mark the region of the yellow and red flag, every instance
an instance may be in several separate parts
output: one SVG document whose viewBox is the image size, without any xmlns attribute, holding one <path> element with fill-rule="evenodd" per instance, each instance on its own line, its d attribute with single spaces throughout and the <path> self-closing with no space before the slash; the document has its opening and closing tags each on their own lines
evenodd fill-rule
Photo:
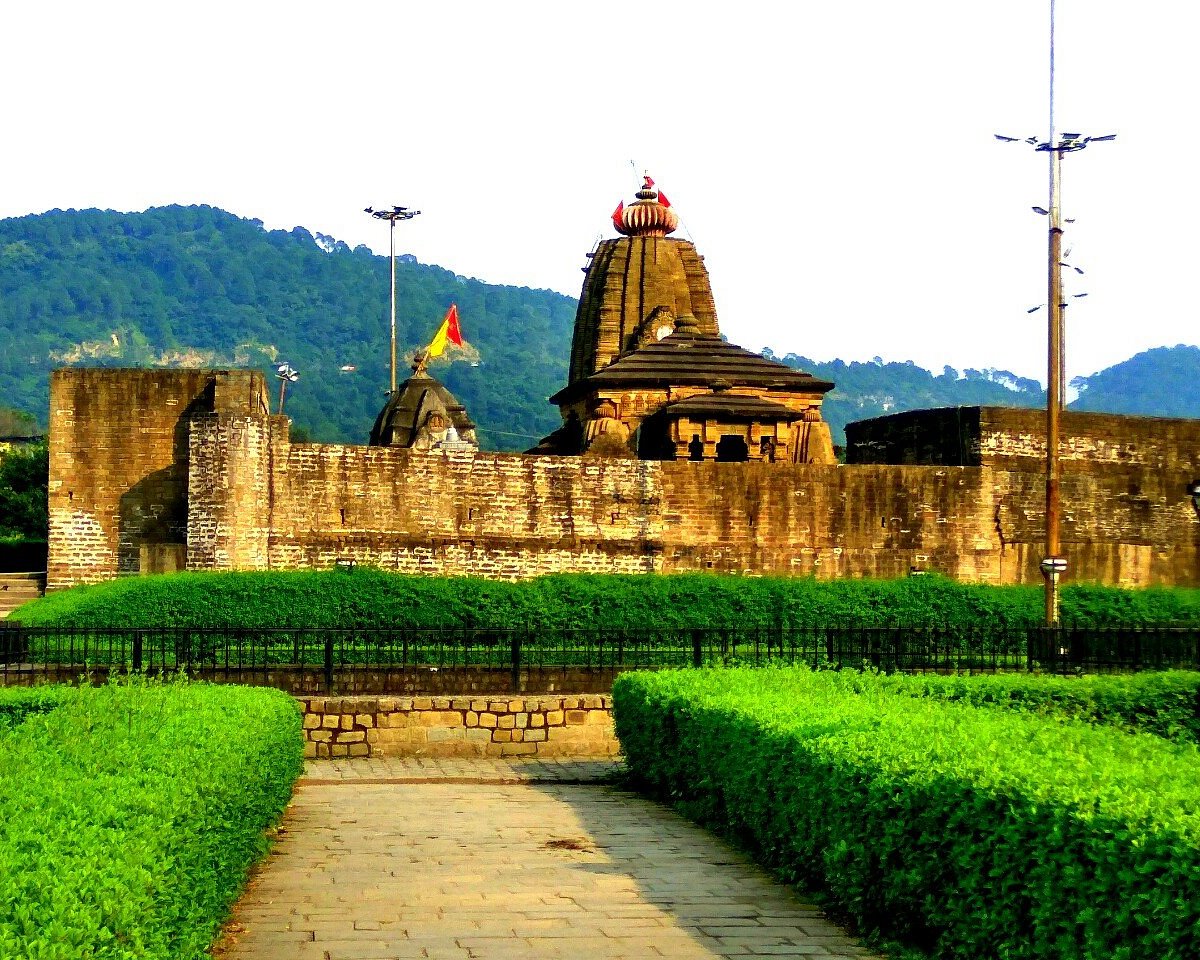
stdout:
<svg viewBox="0 0 1200 960">
<path fill-rule="evenodd" d="M 428 358 L 432 359 L 441 356 L 445 349 L 447 342 L 462 346 L 463 342 L 459 325 L 459 319 L 456 305 L 452 303 L 441 325 L 430 344 L 427 353 Z"/>
</svg>

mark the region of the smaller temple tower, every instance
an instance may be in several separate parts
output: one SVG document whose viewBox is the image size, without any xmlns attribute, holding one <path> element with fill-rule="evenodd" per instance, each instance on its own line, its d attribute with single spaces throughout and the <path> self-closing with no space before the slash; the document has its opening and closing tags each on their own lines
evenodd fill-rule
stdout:
<svg viewBox="0 0 1200 960">
<path fill-rule="evenodd" d="M 476 428 L 465 408 L 444 385 L 427 373 L 425 356 L 419 354 L 413 361 L 413 375 L 402 383 L 378 415 L 370 435 L 369 446 L 395 446 L 425 451 L 442 449 L 451 450 L 477 449 Z"/>
<path fill-rule="evenodd" d="M 782 463 L 835 463 L 831 434 L 820 413 L 821 400 L 834 385 L 726 342 L 721 336 L 707 269 L 692 243 L 671 237 L 679 218 L 648 175 L 632 204 L 619 206 L 612 221 L 621 238 L 602 241 L 589 257 L 575 325 L 568 385 L 549 399 L 559 406 L 564 424 L 530 452 L 569 455 L 582 454 L 660 460 L 760 461 Z"/>
</svg>

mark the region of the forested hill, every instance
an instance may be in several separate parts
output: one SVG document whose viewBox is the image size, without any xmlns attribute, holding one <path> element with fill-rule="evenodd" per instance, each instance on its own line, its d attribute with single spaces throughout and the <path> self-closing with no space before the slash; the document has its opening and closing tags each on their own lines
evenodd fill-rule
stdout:
<svg viewBox="0 0 1200 960">
<path fill-rule="evenodd" d="M 1071 405 L 1072 409 L 1102 412 L 1118 412 L 1148 416 L 1179 417 L 1200 417 L 1200 346 L 1181 345 L 1151 349 L 1093 375 L 1073 380 L 1071 385 L 1080 391 L 1078 399 Z"/>
<path fill-rule="evenodd" d="M 103 211 L 58 211 L 0 222 L 0 405 L 31 413 L 45 426 L 49 370 L 59 366 L 252 366 L 268 371 L 285 359 L 300 371 L 302 379 L 288 391 L 287 414 L 315 440 L 363 443 L 384 398 L 388 377 L 387 258 L 299 228 L 275 232 L 212 207 L 170 207 L 132 214 Z M 398 339 L 401 358 L 429 341 L 450 303 L 457 303 L 468 348 L 431 368 L 463 402 L 480 427 L 480 440 L 489 449 L 524 450 L 560 423 L 547 398 L 565 384 L 576 300 L 550 291 L 489 285 L 404 256 L 397 263 Z M 824 406 L 838 443 L 848 421 L 915 408 L 977 404 L 1040 405 L 1045 398 L 1038 384 L 999 370 L 944 370 L 938 376 L 911 363 L 824 363 L 789 354 L 779 360 L 838 384 Z M 1078 408 L 1191 417 L 1200 409 L 1200 347 L 1174 347 L 1151 351 L 1074 384 L 1083 391 Z"/>
<path fill-rule="evenodd" d="M 287 413 L 315 439 L 365 443 L 388 383 L 388 259 L 306 230 L 274 231 L 214 208 L 172 206 L 131 214 L 102 211 L 59 211 L 0 222 L 0 404 L 29 411 L 45 422 L 49 371 L 63 365 L 138 366 L 238 365 L 272 370 L 275 362 L 289 361 L 302 377 L 288 392 Z M 481 440 L 491 448 L 525 449 L 560 423 L 558 413 L 545 399 L 565 382 L 575 300 L 550 291 L 489 285 L 404 256 L 397 261 L 397 328 L 402 380 L 410 374 L 402 356 L 430 341 L 451 302 L 458 304 L 463 334 L 471 348 L 456 361 L 431 368 L 463 402 L 481 427 Z"/>
</svg>

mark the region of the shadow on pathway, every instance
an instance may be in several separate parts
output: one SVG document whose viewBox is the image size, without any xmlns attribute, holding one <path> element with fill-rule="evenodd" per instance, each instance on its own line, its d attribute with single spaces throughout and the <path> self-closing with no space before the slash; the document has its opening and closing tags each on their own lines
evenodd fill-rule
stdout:
<svg viewBox="0 0 1200 960">
<path fill-rule="evenodd" d="M 223 960 L 382 960 L 386 958 L 560 958 L 610 960 L 620 958 L 865 957 L 869 952 L 734 849 L 668 810 L 603 781 L 618 769 L 609 761 L 433 761 L 401 760 L 311 763 L 284 820 L 280 840 L 236 907 L 227 939 L 215 955 Z"/>
</svg>

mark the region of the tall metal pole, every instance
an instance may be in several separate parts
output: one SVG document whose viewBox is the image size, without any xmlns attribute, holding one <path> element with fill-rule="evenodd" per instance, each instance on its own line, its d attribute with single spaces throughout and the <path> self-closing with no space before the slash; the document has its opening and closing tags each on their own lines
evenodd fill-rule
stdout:
<svg viewBox="0 0 1200 960">
<path fill-rule="evenodd" d="M 397 389 L 397 358 L 396 325 L 395 272 L 395 233 L 396 217 L 389 218 L 390 228 L 389 232 L 390 236 L 390 343 L 390 383 L 389 396 L 394 396 Z"/>
<path fill-rule="evenodd" d="M 390 363 L 389 396 L 394 396 L 397 389 L 396 301 L 395 264 L 395 227 L 397 221 L 409 220 L 421 213 L 402 206 L 393 206 L 391 210 L 375 210 L 368 206 L 364 211 L 377 219 L 389 221 L 389 260 L 390 282 L 389 289 L 390 311 Z"/>
<path fill-rule="evenodd" d="M 1056 141 L 1054 107 L 1055 77 L 1055 0 L 1050 0 L 1049 127 L 1048 148 L 1049 166 L 1048 307 L 1048 349 L 1045 556 L 1041 567 L 1045 580 L 1045 621 L 1048 626 L 1056 626 L 1059 620 L 1059 576 L 1066 563 L 1060 556 L 1060 468 L 1059 459 L 1061 384 L 1063 366 L 1061 257 L 1062 245 L 1062 227 L 1060 203 L 1061 175 L 1061 151 Z"/>
</svg>

